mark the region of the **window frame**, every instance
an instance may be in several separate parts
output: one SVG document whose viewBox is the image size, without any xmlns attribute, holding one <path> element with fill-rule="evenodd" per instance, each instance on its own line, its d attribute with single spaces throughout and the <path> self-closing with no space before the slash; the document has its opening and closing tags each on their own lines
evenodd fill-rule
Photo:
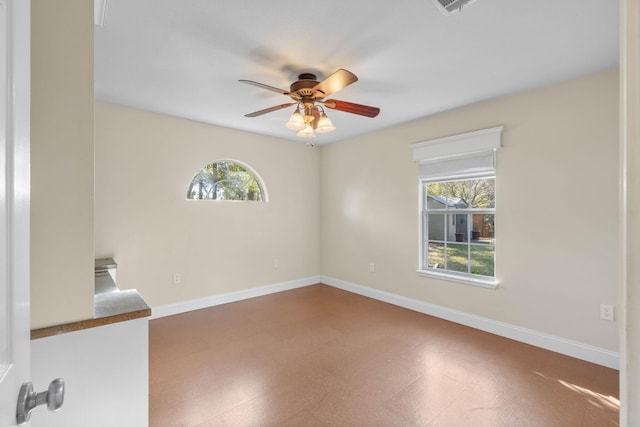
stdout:
<svg viewBox="0 0 640 427">
<path fill-rule="evenodd" d="M 419 182 L 418 194 L 419 198 L 418 215 L 418 265 L 417 274 L 423 276 L 488 288 L 495 289 L 499 284 L 497 276 L 498 247 L 496 237 L 494 232 L 494 276 L 491 277 L 445 270 L 425 269 L 428 239 L 426 233 L 424 212 L 426 205 L 426 182 L 446 182 L 455 180 L 493 177 L 495 186 L 497 185 L 496 152 L 502 145 L 501 138 L 504 126 L 500 125 L 494 127 L 417 142 L 410 145 L 413 153 L 413 160 L 417 163 Z M 494 203 L 493 213 L 495 225 L 497 210 Z"/>
<path fill-rule="evenodd" d="M 477 275 L 470 272 L 459 272 L 452 270 L 437 269 L 428 266 L 428 259 L 429 230 L 428 217 L 429 213 L 443 214 L 445 218 L 445 223 L 448 227 L 448 215 L 464 215 L 471 218 L 475 215 L 488 214 L 494 216 L 494 232 L 495 234 L 496 211 L 496 201 L 493 208 L 428 209 L 427 184 L 439 182 L 444 183 L 466 180 L 483 179 L 493 179 L 495 189 L 496 181 L 495 171 L 476 174 L 465 174 L 449 176 L 441 178 L 420 178 L 419 183 L 420 199 L 419 266 L 417 273 L 422 276 L 431 277 L 477 286 L 493 289 L 497 288 L 498 282 L 496 276 L 497 246 L 495 236 L 492 244 L 473 243 L 468 237 L 466 242 L 452 242 L 456 244 L 461 243 L 467 245 L 467 259 L 469 266 L 471 259 L 470 253 L 473 246 L 484 247 L 492 247 L 494 252 L 493 261 L 494 276 Z M 445 260 L 447 255 L 446 247 L 451 243 L 445 234 L 442 241 L 445 249 L 444 254 Z M 472 236 L 472 221 L 467 220 L 467 236 Z"/>
<path fill-rule="evenodd" d="M 225 202 L 249 202 L 268 203 L 269 199 L 267 189 L 263 179 L 254 168 L 243 162 L 235 159 L 225 158 L 221 158 L 207 163 L 196 172 L 191 179 L 187 188 L 186 200 L 193 201 Z M 241 167 L 244 171 L 248 173 L 256 183 L 260 191 L 261 196 L 261 200 L 242 199 L 228 199 L 206 198 L 190 198 L 189 195 L 194 181 L 203 169 L 212 164 L 217 164 L 222 163 L 234 164 Z"/>
</svg>

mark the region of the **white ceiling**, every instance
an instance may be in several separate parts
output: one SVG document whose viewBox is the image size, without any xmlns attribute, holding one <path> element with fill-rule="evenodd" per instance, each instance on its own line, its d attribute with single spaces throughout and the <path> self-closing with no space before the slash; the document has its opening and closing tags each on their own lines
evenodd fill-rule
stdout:
<svg viewBox="0 0 640 427">
<path fill-rule="evenodd" d="M 380 116 L 369 118 L 327 109 L 337 131 L 315 137 L 314 144 L 331 143 L 457 107 L 578 77 L 618 65 L 619 17 L 618 0 L 478 0 L 456 13 L 445 17 L 431 0 L 327 0 L 316 2 L 276 0 L 107 0 L 104 27 L 95 26 L 95 93 L 99 100 L 272 136 L 308 142 L 283 126 L 294 107 L 248 119 L 244 114 L 291 101 L 288 97 L 236 81 L 247 79 L 286 89 L 301 71 L 313 71 L 322 79 L 342 67 L 358 75 L 360 81 L 330 96 L 336 99 L 380 107 Z"/>
</svg>

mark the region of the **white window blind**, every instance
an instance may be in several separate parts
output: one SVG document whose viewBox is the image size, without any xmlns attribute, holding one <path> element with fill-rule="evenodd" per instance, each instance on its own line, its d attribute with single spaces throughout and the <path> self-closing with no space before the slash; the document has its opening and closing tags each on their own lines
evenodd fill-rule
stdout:
<svg viewBox="0 0 640 427">
<path fill-rule="evenodd" d="M 495 173 L 495 150 L 501 146 L 501 134 L 503 126 L 491 128 L 412 144 L 413 157 L 419 164 L 420 179 L 424 180 L 437 179 L 445 179 L 453 177 L 461 177 L 472 175 Z"/>
</svg>

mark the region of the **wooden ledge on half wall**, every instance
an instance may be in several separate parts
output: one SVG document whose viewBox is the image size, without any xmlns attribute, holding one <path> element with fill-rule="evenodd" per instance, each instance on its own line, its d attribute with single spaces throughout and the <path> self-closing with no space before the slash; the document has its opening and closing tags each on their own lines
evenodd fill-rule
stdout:
<svg viewBox="0 0 640 427">
<path fill-rule="evenodd" d="M 110 258 L 107 263 L 104 259 L 98 259 L 96 263 L 94 305 L 94 318 L 83 320 L 31 330 L 31 340 L 107 325 L 151 316 L 151 309 L 136 289 L 124 290 L 119 290 L 105 266 L 109 268 L 117 268 L 115 262 Z"/>
</svg>

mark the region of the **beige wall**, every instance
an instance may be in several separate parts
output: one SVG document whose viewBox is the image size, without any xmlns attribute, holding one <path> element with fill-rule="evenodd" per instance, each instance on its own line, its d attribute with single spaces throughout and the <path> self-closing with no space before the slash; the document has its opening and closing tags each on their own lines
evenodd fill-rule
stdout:
<svg viewBox="0 0 640 427">
<path fill-rule="evenodd" d="M 79 0 L 52 1 L 48 0 L 32 0 L 31 115 L 31 301 L 32 328 L 54 325 L 93 317 L 93 105 L 93 1 Z"/>
<path fill-rule="evenodd" d="M 322 148 L 321 165 L 321 269 L 323 275 L 401 295 L 610 350 L 618 351 L 617 324 L 598 319 L 600 303 L 617 304 L 618 220 L 618 70 L 611 70 L 568 82 L 456 110 Z M 492 290 L 417 276 L 418 257 L 418 172 L 412 158 L 410 143 L 492 127 L 504 124 L 503 145 L 497 156 L 497 203 L 496 224 L 498 289 Z M 370 262 L 375 263 L 376 273 L 369 273 Z"/>
<path fill-rule="evenodd" d="M 118 281 L 122 288 L 138 288 L 152 306 L 161 305 L 321 274 L 603 348 L 618 351 L 617 323 L 599 320 L 599 304 L 617 304 L 618 206 L 618 77 L 616 69 L 557 85 L 457 110 L 321 148 L 309 149 L 301 144 L 102 103 L 96 104 L 96 256 L 113 256 L 119 264 Z M 497 273 L 501 286 L 490 290 L 418 276 L 418 169 L 411 159 L 410 143 L 504 124 L 503 146 L 498 153 Z M 238 159 L 255 168 L 266 182 L 271 202 L 265 204 L 186 201 L 185 192 L 192 175 L 205 163 L 222 158 Z M 172 273 L 181 273 L 183 284 L 172 285 Z M 273 269 L 273 258 L 279 258 L 280 268 Z M 369 273 L 370 262 L 376 263 L 376 273 Z"/>
<path fill-rule="evenodd" d="M 95 131 L 96 171 L 95 232 L 96 256 L 112 256 L 118 264 L 117 278 L 120 288 L 137 288 L 151 306 L 156 306 L 319 275 L 319 151 L 303 144 L 97 102 Z M 218 159 L 236 159 L 252 167 L 263 179 L 267 187 L 269 203 L 186 200 L 186 192 L 191 179 L 202 166 Z M 181 273 L 182 282 L 179 286 L 172 283 L 172 273 Z M 273 258 L 279 259 L 279 267 L 274 269 Z"/>
</svg>

